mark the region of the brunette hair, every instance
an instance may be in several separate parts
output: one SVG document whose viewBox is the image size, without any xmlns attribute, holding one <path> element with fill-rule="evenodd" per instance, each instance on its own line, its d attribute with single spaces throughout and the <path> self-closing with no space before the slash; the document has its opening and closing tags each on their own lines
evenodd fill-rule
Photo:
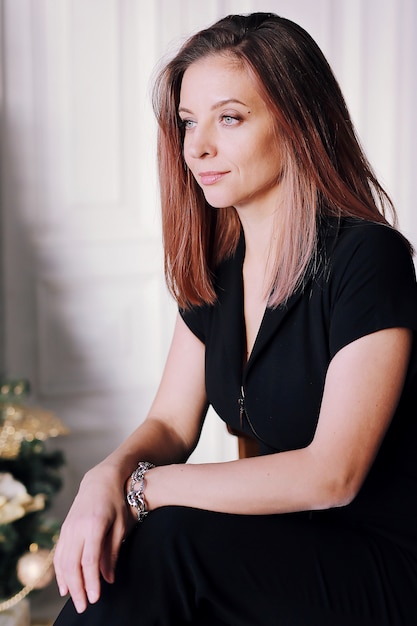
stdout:
<svg viewBox="0 0 417 626">
<path fill-rule="evenodd" d="M 271 13 L 255 13 L 248 15 L 231 15 L 190 37 L 175 56 L 159 73 L 154 90 L 154 107 L 159 126 L 158 139 L 158 156 L 166 277 L 168 286 L 181 308 L 214 303 L 216 299 L 213 277 L 216 266 L 235 251 L 240 235 L 240 221 L 234 208 L 214 209 L 207 203 L 200 188 L 187 168 L 182 156 L 184 133 L 178 115 L 181 84 L 184 73 L 191 64 L 209 55 L 225 55 L 235 60 L 252 74 L 263 97 L 276 121 L 276 129 L 283 160 L 283 169 L 280 184 L 282 191 L 282 210 L 277 212 L 279 242 L 276 249 L 274 276 L 270 289 L 269 305 L 273 307 L 286 300 L 301 284 L 316 250 L 318 218 L 324 215 L 351 216 L 388 224 L 386 210 L 390 212 L 395 225 L 396 215 L 392 202 L 378 181 L 359 143 L 339 85 L 324 55 L 309 34 L 294 22 Z"/>
</svg>

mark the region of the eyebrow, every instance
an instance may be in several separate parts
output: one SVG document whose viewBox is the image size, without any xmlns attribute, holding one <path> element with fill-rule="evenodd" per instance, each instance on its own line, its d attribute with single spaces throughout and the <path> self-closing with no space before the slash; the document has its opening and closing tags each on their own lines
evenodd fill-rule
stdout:
<svg viewBox="0 0 417 626">
<path fill-rule="evenodd" d="M 248 105 L 241 101 L 237 99 L 233 98 L 228 98 L 215 103 L 211 108 L 211 110 L 215 110 L 222 107 L 222 106 L 233 103 L 243 105 L 241 106 L 248 107 Z M 188 113 L 192 113 L 192 111 L 184 107 L 180 106 L 178 110 L 178 113 L 183 112 Z"/>
</svg>

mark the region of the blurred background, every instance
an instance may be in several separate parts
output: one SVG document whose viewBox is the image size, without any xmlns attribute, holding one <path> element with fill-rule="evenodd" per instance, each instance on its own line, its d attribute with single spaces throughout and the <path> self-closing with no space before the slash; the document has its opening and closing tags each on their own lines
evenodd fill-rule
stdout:
<svg viewBox="0 0 417 626">
<path fill-rule="evenodd" d="M 145 416 L 161 375 L 176 308 L 164 289 L 155 150 L 156 129 L 150 102 L 152 80 L 158 65 L 172 55 L 187 35 L 229 13 L 272 11 L 296 21 L 311 33 L 326 55 L 340 83 L 365 150 L 383 183 L 396 202 L 402 231 L 417 247 L 416 179 L 417 111 L 417 1 L 407 0 L 0 0 L 1 142 L 0 372 L 6 377 L 29 379 L 35 403 L 54 412 L 69 430 L 69 434 L 47 443 L 65 452 L 64 486 L 54 503 L 54 514 L 63 518 L 84 472 L 114 448 Z M 195 462 L 235 459 L 238 445 L 211 413 L 194 457 Z M 32 615 L 39 620 L 52 619 L 61 604 L 54 583 L 32 598 Z"/>
</svg>

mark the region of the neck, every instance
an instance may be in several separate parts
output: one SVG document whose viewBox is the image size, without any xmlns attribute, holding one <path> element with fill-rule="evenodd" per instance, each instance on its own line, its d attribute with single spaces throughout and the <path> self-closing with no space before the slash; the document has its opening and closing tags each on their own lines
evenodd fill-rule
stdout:
<svg viewBox="0 0 417 626">
<path fill-rule="evenodd" d="M 255 216 L 256 218 L 239 215 L 244 233 L 245 239 L 245 259 L 252 262 L 265 265 L 273 252 L 274 232 L 274 216 L 262 217 Z"/>
<path fill-rule="evenodd" d="M 245 255 L 243 267 L 243 274 L 245 283 L 249 282 L 257 286 L 255 290 L 258 294 L 258 298 L 263 300 L 265 305 L 267 300 L 271 285 L 275 262 L 274 245 L 275 245 L 273 215 L 272 219 L 254 220 L 242 220 L 242 226 L 245 238 Z"/>
</svg>

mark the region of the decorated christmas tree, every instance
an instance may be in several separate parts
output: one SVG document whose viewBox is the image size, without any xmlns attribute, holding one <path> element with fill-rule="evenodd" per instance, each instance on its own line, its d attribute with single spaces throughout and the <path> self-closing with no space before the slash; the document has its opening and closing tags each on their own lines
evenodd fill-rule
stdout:
<svg viewBox="0 0 417 626">
<path fill-rule="evenodd" d="M 66 429 L 51 412 L 25 405 L 29 387 L 26 381 L 2 381 L 0 385 L 0 612 L 10 608 L 34 590 L 46 586 L 53 578 L 52 563 L 53 550 L 59 531 L 59 523 L 49 518 L 48 511 L 54 497 L 61 487 L 62 481 L 60 470 L 64 463 L 63 454 L 59 451 L 48 451 L 44 440 L 67 433 Z"/>
</svg>

